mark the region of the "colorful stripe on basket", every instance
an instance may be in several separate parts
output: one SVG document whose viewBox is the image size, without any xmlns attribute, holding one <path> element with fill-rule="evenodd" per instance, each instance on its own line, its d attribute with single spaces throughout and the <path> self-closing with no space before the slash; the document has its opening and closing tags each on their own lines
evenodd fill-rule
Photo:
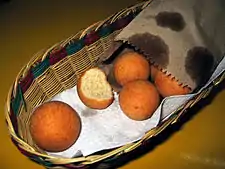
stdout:
<svg viewBox="0 0 225 169">
<path fill-rule="evenodd" d="M 24 155 L 27 157 L 31 158 L 35 158 L 35 155 L 32 154 L 27 151 L 26 151 L 23 149 L 17 144 L 16 146 L 19 151 Z M 15 145 L 15 140 L 14 143 Z"/>
<path fill-rule="evenodd" d="M 50 162 L 49 162 L 46 160 L 45 160 L 40 157 L 34 157 L 36 156 L 30 157 L 28 156 L 30 160 L 31 160 L 43 166 L 48 167 L 54 167 L 55 165 Z"/>
<path fill-rule="evenodd" d="M 27 157 L 31 160 L 44 166 L 51 167 L 54 165 L 50 162 L 48 162 L 40 157 L 38 157 L 35 155 L 26 151 L 19 146 L 17 141 L 15 141 L 11 136 L 11 140 L 12 142 L 23 155 Z"/>
<path fill-rule="evenodd" d="M 105 37 L 109 35 L 113 32 L 113 30 L 112 26 L 108 25 L 105 26 L 100 29 L 99 29 L 98 33 L 100 37 Z"/>
<path fill-rule="evenodd" d="M 129 22 L 135 17 L 132 15 L 127 15 L 126 17 L 119 19 L 115 22 L 112 24 L 112 26 L 114 30 L 119 30 L 123 28 L 127 25 L 129 24 Z"/>
<path fill-rule="evenodd" d="M 49 55 L 49 61 L 50 65 L 54 65 L 55 64 L 67 56 L 67 52 L 65 48 L 62 48 L 58 50 L 53 52 Z"/>
<path fill-rule="evenodd" d="M 99 33 L 95 31 L 91 31 L 91 32 L 86 35 L 85 35 L 84 39 L 85 45 L 89 46 L 90 45 L 94 43 L 101 38 L 100 37 L 98 34 Z"/>
<path fill-rule="evenodd" d="M 30 69 L 25 77 L 21 80 L 19 84 L 20 84 L 21 88 L 23 93 L 25 93 L 28 88 L 29 88 L 32 83 L 34 79 L 34 76 L 31 70 L 32 69 Z"/>
<path fill-rule="evenodd" d="M 35 66 L 31 68 L 32 73 L 34 77 L 35 78 L 39 77 L 46 69 L 47 71 L 47 69 L 50 65 L 49 59 L 47 58 L 46 58 L 41 62 L 40 62 Z"/>
<path fill-rule="evenodd" d="M 14 97 L 11 101 L 11 107 L 14 115 L 17 116 L 18 116 L 19 108 L 21 107 L 22 101 L 22 93 L 20 89 L 19 91 L 20 86 L 18 84 L 17 89 L 17 90 L 15 98 Z"/>
<path fill-rule="evenodd" d="M 66 46 L 66 51 L 68 55 L 72 55 L 77 52 L 81 50 L 84 46 L 85 45 L 84 42 L 84 38 L 79 39 L 81 40 L 74 40 Z"/>
</svg>

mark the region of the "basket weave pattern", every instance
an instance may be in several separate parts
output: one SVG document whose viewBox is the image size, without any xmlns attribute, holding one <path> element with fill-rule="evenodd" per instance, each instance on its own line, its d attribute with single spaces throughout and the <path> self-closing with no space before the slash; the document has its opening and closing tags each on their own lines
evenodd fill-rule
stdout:
<svg viewBox="0 0 225 169">
<path fill-rule="evenodd" d="M 81 73 L 101 62 L 100 55 L 109 48 L 112 43 L 115 36 L 151 1 L 147 1 L 125 9 L 111 16 L 105 20 L 92 25 L 86 29 L 79 32 L 75 35 L 61 42 L 56 44 L 47 50 L 43 50 L 36 54 L 24 68 L 19 73 L 15 81 L 8 94 L 6 109 L 6 120 L 12 141 L 21 153 L 28 157 L 32 160 L 48 168 L 84 168 L 91 164 L 101 161 L 108 160 L 119 157 L 121 154 L 129 152 L 142 145 L 145 141 L 158 134 L 169 125 L 175 123 L 184 112 L 190 108 L 200 100 L 208 95 L 214 86 L 218 85 L 225 77 L 225 73 L 224 73 L 206 89 L 196 97 L 185 105 L 177 110 L 168 120 L 151 130 L 140 140 L 134 143 L 128 144 L 100 155 L 91 155 L 87 157 L 81 157 L 69 159 L 58 158 L 49 156 L 35 145 L 32 140 L 27 126 L 31 111 L 37 106 L 50 99 L 57 94 L 67 89 L 74 87 Z"/>
</svg>

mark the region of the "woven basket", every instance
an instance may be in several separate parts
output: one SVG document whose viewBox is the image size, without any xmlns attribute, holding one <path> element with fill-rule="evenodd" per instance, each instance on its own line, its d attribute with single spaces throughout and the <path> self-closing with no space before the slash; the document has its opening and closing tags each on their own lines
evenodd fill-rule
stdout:
<svg viewBox="0 0 225 169">
<path fill-rule="evenodd" d="M 93 164 L 105 162 L 119 157 L 123 154 L 130 152 L 140 146 L 148 140 L 163 131 L 168 125 L 175 123 L 186 110 L 194 105 L 209 94 L 213 87 L 221 83 L 225 77 L 225 73 L 218 77 L 208 88 L 204 90 L 194 98 L 174 112 L 172 116 L 160 125 L 146 133 L 142 139 L 136 142 L 114 149 L 88 156 L 69 159 L 54 157 L 48 155 L 33 144 L 27 125 L 29 117 L 32 109 L 61 92 L 76 85 L 77 80 L 82 72 L 100 63 L 100 55 L 109 48 L 114 38 L 135 16 L 141 12 L 143 8 L 147 6 L 152 1 L 146 1 L 125 9 L 113 15 L 105 20 L 92 25 L 86 29 L 79 32 L 75 35 L 57 44 L 46 50 L 40 52 L 33 57 L 28 64 L 25 65 L 16 78 L 8 94 L 6 108 L 6 121 L 12 141 L 21 153 L 23 154 L 33 161 L 46 167 L 47 168 L 87 168 Z"/>
</svg>

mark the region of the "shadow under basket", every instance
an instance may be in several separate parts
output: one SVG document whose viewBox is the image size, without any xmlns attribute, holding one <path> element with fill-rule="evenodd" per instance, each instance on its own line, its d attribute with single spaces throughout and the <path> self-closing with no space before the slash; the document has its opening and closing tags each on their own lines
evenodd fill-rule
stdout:
<svg viewBox="0 0 225 169">
<path fill-rule="evenodd" d="M 57 44 L 46 50 L 41 51 L 34 56 L 30 61 L 19 73 L 8 94 L 6 106 L 6 121 L 12 141 L 21 153 L 33 161 L 48 168 L 54 168 L 58 169 L 69 168 L 88 168 L 96 165 L 97 164 L 105 164 L 126 154 L 133 151 L 139 147 L 143 146 L 147 142 L 160 133 L 170 125 L 176 123 L 180 116 L 184 113 L 203 98 L 204 98 L 210 93 L 213 88 L 222 82 L 225 77 L 225 72 L 220 76 L 207 88 L 200 93 L 186 104 L 181 107 L 168 119 L 145 134 L 143 138 L 136 142 L 125 145 L 121 147 L 106 151 L 102 151 L 86 157 L 79 157 L 68 159 L 50 156 L 38 148 L 33 142 L 29 132 L 28 121 L 33 108 L 52 98 L 59 93 L 75 86 L 79 77 L 84 71 L 101 63 L 102 58 L 100 58 L 101 54 L 107 50 L 111 45 L 116 35 L 152 1 L 147 1 L 135 5 L 116 13 L 105 20 L 94 24 L 84 30 L 82 30 L 75 35 Z"/>
</svg>

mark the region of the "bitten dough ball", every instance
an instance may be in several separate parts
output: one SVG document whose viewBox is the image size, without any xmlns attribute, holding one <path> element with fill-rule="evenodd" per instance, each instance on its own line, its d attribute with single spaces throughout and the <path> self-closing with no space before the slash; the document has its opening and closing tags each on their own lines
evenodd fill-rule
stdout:
<svg viewBox="0 0 225 169">
<path fill-rule="evenodd" d="M 108 83 L 106 75 L 102 70 L 96 67 L 89 69 L 83 73 L 81 77 L 78 80 L 77 87 L 78 95 L 82 102 L 88 107 L 94 109 L 104 109 L 111 105 L 114 100 L 114 97 L 111 85 Z"/>
<path fill-rule="evenodd" d="M 123 86 L 127 83 L 136 80 L 146 80 L 149 78 L 150 72 L 150 66 L 146 58 L 138 53 L 134 52 L 127 52 L 116 59 L 113 70 L 114 76 L 118 84 L 119 84 L 122 86 Z"/>
<path fill-rule="evenodd" d="M 166 97 L 176 95 L 183 95 L 187 94 L 191 92 L 191 89 L 188 87 L 184 87 L 180 85 L 179 84 L 175 79 L 170 76 L 169 76 L 164 73 L 160 71 L 155 75 L 155 85 L 160 94 L 164 97 Z"/>
<path fill-rule="evenodd" d="M 155 87 L 152 83 L 146 80 L 136 80 L 138 81 L 133 81 L 126 84 L 123 88 L 119 94 L 119 102 L 121 109 L 124 113 L 127 116 L 131 119 L 139 121 L 144 120 L 145 120 L 151 117 L 157 108 L 159 104 L 160 100 L 160 98 L 156 88 Z"/>
<path fill-rule="evenodd" d="M 34 111 L 30 119 L 30 132 L 34 142 L 36 143 L 38 147 L 46 151 L 51 152 L 58 152 L 66 150 L 74 144 L 78 138 L 80 134 L 81 128 L 81 121 L 76 111 L 71 107 L 67 104 L 59 101 L 51 101 L 43 104 L 36 109 Z"/>
</svg>

